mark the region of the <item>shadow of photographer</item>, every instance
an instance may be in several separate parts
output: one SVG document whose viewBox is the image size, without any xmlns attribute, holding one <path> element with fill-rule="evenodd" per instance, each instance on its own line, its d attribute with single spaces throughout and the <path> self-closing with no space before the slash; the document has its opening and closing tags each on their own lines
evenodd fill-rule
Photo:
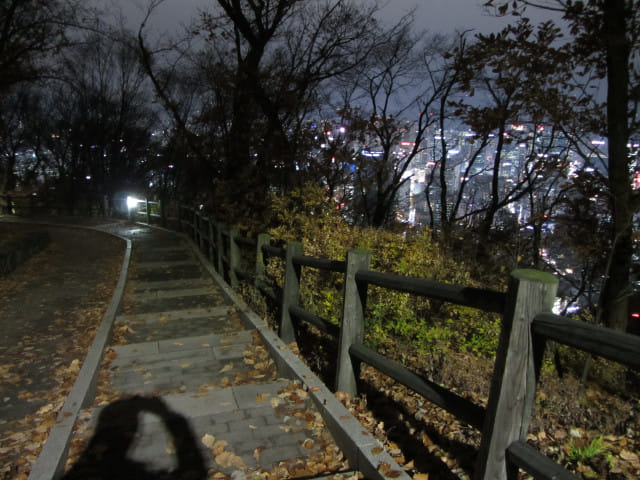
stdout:
<svg viewBox="0 0 640 480">
<path fill-rule="evenodd" d="M 112 479 L 125 480 L 129 479 L 146 480 L 196 480 L 205 479 L 207 475 L 204 460 L 199 450 L 193 433 L 185 417 L 169 409 L 161 398 L 137 396 L 115 401 L 104 408 L 99 415 L 94 434 L 85 450 L 71 469 L 58 480 L 103 480 Z M 170 471 L 151 471 L 144 463 L 128 458 L 127 454 L 133 445 L 139 426 L 139 417 L 145 413 L 153 414 L 160 418 L 174 445 L 177 467 Z"/>
</svg>

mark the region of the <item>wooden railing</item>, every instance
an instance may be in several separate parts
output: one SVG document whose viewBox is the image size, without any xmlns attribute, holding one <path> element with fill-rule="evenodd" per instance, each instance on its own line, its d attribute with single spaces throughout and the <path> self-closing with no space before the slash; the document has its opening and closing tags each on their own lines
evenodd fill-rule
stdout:
<svg viewBox="0 0 640 480">
<path fill-rule="evenodd" d="M 578 478 L 525 442 L 546 342 L 555 341 L 640 370 L 640 337 L 550 314 L 559 282 L 553 275 L 533 270 L 514 270 L 506 293 L 446 284 L 429 280 L 370 271 L 370 253 L 362 250 L 349 250 L 346 261 L 341 261 L 304 256 L 301 242 L 290 242 L 284 247 L 273 246 L 268 235 L 260 235 L 255 239 L 246 238 L 192 209 L 184 207 L 180 209 L 181 224 L 222 276 L 235 288 L 241 280 L 248 282 L 280 304 L 279 336 L 286 342 L 294 341 L 294 321 L 308 322 L 334 338 L 337 344 L 338 356 L 335 389 L 356 395 L 359 366 L 363 362 L 372 366 L 480 431 L 482 435 L 474 476 L 476 480 L 516 479 L 520 469 L 540 480 Z M 498 313 L 502 316 L 502 325 L 487 407 L 479 406 L 449 390 L 422 377 L 364 345 L 365 309 L 369 285 Z M 300 286 L 303 267 L 344 274 L 343 305 L 339 327 L 301 307 Z M 264 284 L 265 259 L 276 256 L 284 261 L 283 291 L 276 293 Z"/>
</svg>

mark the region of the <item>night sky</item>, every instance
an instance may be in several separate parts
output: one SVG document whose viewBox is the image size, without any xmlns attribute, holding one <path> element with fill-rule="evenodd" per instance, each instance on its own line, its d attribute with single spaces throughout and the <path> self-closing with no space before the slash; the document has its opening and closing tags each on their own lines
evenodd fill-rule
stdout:
<svg viewBox="0 0 640 480">
<path fill-rule="evenodd" d="M 496 18 L 486 13 L 482 8 L 483 0 L 389 0 L 387 6 L 381 11 L 381 16 L 391 22 L 395 21 L 415 7 L 415 25 L 417 30 L 423 29 L 435 33 L 446 33 L 469 29 L 484 33 L 500 30 L 508 21 L 513 21 L 513 17 Z M 171 32 L 179 29 L 181 24 L 187 24 L 196 14 L 199 7 L 205 7 L 217 4 L 214 0 L 166 0 L 155 12 L 150 23 L 158 30 L 164 32 Z M 128 26 L 136 30 L 142 16 L 142 5 L 146 4 L 146 0 L 108 0 L 116 5 L 121 5 L 127 19 Z M 546 12 L 531 10 L 530 14 L 536 21 L 549 17 Z"/>
</svg>

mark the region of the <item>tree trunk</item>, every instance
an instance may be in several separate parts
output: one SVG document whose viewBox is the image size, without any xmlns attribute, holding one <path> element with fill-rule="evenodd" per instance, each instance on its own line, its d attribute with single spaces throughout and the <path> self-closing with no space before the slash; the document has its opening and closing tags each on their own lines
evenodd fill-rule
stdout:
<svg viewBox="0 0 640 480">
<path fill-rule="evenodd" d="M 445 114 L 445 110 L 447 97 L 443 96 L 440 103 L 439 119 L 440 137 L 440 146 L 441 150 L 440 163 L 440 173 L 439 177 L 440 183 L 440 205 L 441 203 L 440 219 L 442 235 L 444 243 L 448 245 L 450 241 L 450 235 L 451 231 L 450 224 L 450 219 L 447 202 L 448 196 L 446 177 L 448 146 L 446 141 L 444 120 Z"/>
<path fill-rule="evenodd" d="M 628 319 L 627 305 L 628 301 L 629 273 L 632 260 L 632 234 L 633 210 L 631 206 L 632 188 L 629 173 L 629 160 L 627 148 L 629 133 L 627 118 L 629 78 L 629 64 L 630 46 L 628 41 L 624 0 L 605 0 L 604 5 L 604 35 L 606 43 L 607 71 L 608 76 L 607 103 L 608 148 L 609 158 L 609 182 L 613 214 L 613 232 L 611 259 L 611 265 L 602 294 L 602 303 L 604 320 L 609 327 L 619 330 L 626 330 Z"/>
<path fill-rule="evenodd" d="M 478 261 L 485 261 L 490 257 L 489 240 L 490 234 L 494 223 L 495 217 L 500 207 L 500 188 L 499 177 L 501 162 L 501 156 L 504 145 L 505 122 L 501 122 L 498 134 L 498 141 L 494 158 L 492 171 L 491 190 L 491 197 L 484 217 L 481 222 L 479 228 L 477 256 Z"/>
</svg>

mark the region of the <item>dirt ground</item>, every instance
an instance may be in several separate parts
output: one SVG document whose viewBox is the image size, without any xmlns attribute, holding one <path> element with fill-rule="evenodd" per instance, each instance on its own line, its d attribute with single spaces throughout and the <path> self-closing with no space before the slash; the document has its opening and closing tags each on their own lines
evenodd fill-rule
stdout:
<svg viewBox="0 0 640 480">
<path fill-rule="evenodd" d="M 109 302 L 118 279 L 125 247 L 124 241 L 106 234 L 84 229 L 0 222 L 0 242 L 26 231 L 47 231 L 52 241 L 46 248 L 29 259 L 8 275 L 0 276 L 0 460 L 0 479 L 25 478 L 46 439 L 48 431 L 73 384 Z"/>
</svg>

